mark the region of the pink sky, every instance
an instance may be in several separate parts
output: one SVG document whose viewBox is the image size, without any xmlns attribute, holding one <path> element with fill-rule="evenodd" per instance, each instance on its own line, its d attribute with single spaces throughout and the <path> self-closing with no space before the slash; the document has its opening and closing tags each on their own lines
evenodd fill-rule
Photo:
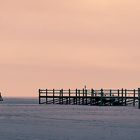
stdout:
<svg viewBox="0 0 140 140">
<path fill-rule="evenodd" d="M 60 0 L 1 0 L 0 3 L 0 91 L 2 91 L 4 96 L 38 96 L 37 92 L 38 88 L 73 88 L 71 89 L 79 88 L 83 88 L 85 84 L 89 88 L 135 88 L 140 87 L 140 9 L 140 0 Z"/>
</svg>

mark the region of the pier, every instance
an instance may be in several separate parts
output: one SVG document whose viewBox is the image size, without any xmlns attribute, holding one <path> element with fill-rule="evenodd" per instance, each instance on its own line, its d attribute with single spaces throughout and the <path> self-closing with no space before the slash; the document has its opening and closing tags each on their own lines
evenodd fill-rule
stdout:
<svg viewBox="0 0 140 140">
<path fill-rule="evenodd" d="M 73 90 L 69 89 L 70 90 L 59 89 L 61 90 L 53 89 L 52 90 L 46 89 L 39 89 L 39 104 L 54 104 L 77 105 L 81 105 L 100 106 L 126 106 L 131 104 L 136 107 L 136 103 L 138 103 L 138 107 L 140 110 L 140 88 L 137 89 L 131 89 L 133 90 L 124 89 L 102 89 L 98 90 L 90 89 L 77 89 Z"/>
</svg>

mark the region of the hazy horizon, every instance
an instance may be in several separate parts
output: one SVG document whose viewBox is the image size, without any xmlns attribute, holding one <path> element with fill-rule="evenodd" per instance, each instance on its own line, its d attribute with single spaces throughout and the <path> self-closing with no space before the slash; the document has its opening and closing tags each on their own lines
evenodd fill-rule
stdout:
<svg viewBox="0 0 140 140">
<path fill-rule="evenodd" d="M 71 89 L 82 88 L 87 84 L 87 88 L 93 88 L 97 89 L 102 88 L 127 88 L 131 89 L 140 87 L 139 80 L 140 82 L 140 67 L 139 63 L 140 57 L 140 38 L 139 40 L 140 32 L 140 0 L 99 0 L 101 1 L 93 0 L 70 0 L 72 1 L 64 0 L 55 0 L 51 1 L 47 0 L 26 0 L 22 1 L 16 0 L 2 0 L 0 3 L 0 80 L 0 90 L 4 96 L 38 96 L 38 88 L 45 88 Z"/>
</svg>

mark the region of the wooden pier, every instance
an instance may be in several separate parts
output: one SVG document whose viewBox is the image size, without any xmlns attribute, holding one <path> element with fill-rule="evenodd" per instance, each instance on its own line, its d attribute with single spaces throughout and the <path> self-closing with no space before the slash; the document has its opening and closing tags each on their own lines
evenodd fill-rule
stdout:
<svg viewBox="0 0 140 140">
<path fill-rule="evenodd" d="M 76 105 L 81 105 L 100 106 L 126 106 L 132 104 L 134 107 L 138 102 L 138 108 L 140 108 L 140 88 L 138 89 L 129 90 L 127 89 L 116 89 L 118 90 L 110 89 L 102 89 L 98 90 L 90 89 L 82 89 L 70 90 L 72 89 L 67 90 L 61 89 L 62 90 L 58 90 L 52 89 L 54 90 L 44 89 L 39 89 L 39 104 L 64 104 L 69 105 L 67 104 Z"/>
</svg>

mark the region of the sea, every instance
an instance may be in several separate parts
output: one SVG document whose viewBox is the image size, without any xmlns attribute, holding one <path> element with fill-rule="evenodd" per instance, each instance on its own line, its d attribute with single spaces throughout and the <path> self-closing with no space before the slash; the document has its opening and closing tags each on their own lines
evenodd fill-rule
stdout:
<svg viewBox="0 0 140 140">
<path fill-rule="evenodd" d="M 94 106 L 72 105 L 38 105 L 38 98 L 5 98 L 3 102 L 0 102 L 0 140 L 138 140 L 140 137 L 140 111 L 137 107 L 129 106 L 109 107 L 111 106 Z"/>
<path fill-rule="evenodd" d="M 38 102 L 38 98 L 32 97 L 10 97 L 8 98 L 8 97 L 3 99 L 5 100 L 2 102 L 0 102 L 0 104 L 5 105 L 23 105 L 21 104 L 26 105 L 35 105 L 36 104 L 37 106 Z"/>
</svg>

